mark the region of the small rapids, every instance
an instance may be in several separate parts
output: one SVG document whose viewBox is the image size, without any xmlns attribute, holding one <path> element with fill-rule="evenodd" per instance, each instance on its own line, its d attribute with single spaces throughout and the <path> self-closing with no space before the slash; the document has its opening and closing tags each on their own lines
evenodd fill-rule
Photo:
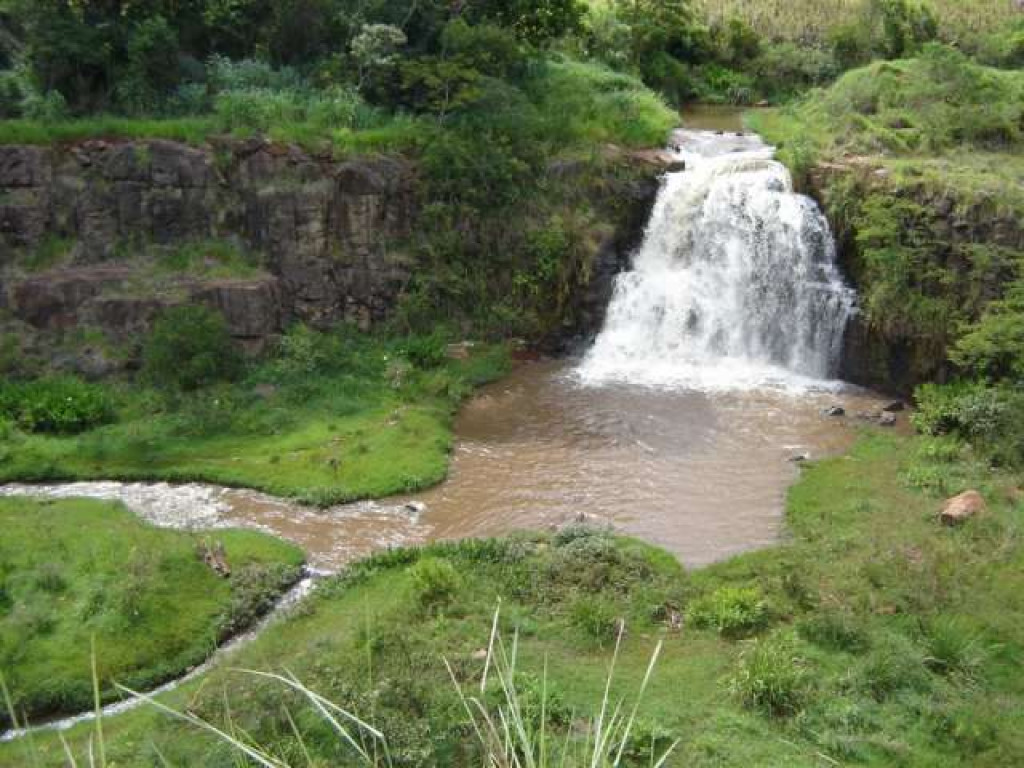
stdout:
<svg viewBox="0 0 1024 768">
<path fill-rule="evenodd" d="M 773 388 L 798 391 L 835 386 L 826 383 L 838 370 L 844 329 L 854 308 L 854 293 L 843 282 L 835 264 L 835 246 L 826 220 L 812 199 L 794 193 L 788 170 L 773 158 L 773 149 L 751 134 L 722 135 L 711 131 L 678 131 L 674 138 L 686 170 L 666 175 L 642 244 L 634 257 L 633 269 L 618 276 L 604 328 L 578 371 L 587 385 L 611 382 L 710 391 Z"/>
</svg>

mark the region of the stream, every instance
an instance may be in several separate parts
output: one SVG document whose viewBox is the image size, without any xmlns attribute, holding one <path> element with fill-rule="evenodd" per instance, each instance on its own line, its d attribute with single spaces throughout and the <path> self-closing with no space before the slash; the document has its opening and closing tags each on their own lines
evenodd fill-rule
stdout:
<svg viewBox="0 0 1024 768">
<path fill-rule="evenodd" d="M 856 297 L 839 276 L 829 226 L 813 201 L 793 193 L 788 174 L 757 136 L 738 134 L 727 113 L 725 124 L 705 115 L 690 121 L 702 130 L 677 131 L 672 143 L 687 169 L 667 175 L 631 270 L 618 277 L 604 329 L 582 359 L 522 363 L 504 379 L 481 389 L 461 410 L 455 425 L 456 443 L 447 482 L 415 495 L 315 509 L 253 491 L 198 484 L 90 482 L 44 486 L 0 486 L 0 495 L 82 496 L 118 500 L 155 525 L 187 529 L 247 527 L 268 532 L 301 545 L 314 572 L 331 572 L 377 549 L 446 539 L 503 534 L 518 529 L 552 529 L 580 519 L 644 539 L 673 552 L 686 567 L 696 567 L 780 540 L 785 492 L 797 476 L 799 460 L 844 452 L 856 437 L 857 413 L 868 419 L 884 405 L 879 396 L 835 381 L 843 331 Z M 185 677 L 190 680 L 275 618 L 279 611 Z M 308 579 L 281 603 L 286 607 L 311 589 Z M 90 714 L 46 724 L 67 729 Z M 110 715 L 140 703 L 129 700 L 106 708 Z M 848 417 L 826 415 L 840 404 Z"/>
</svg>

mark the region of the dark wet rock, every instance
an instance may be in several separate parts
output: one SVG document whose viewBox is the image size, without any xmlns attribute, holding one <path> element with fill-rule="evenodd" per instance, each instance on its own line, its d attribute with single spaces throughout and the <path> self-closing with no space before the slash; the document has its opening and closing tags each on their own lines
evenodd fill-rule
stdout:
<svg viewBox="0 0 1024 768">
<path fill-rule="evenodd" d="M 32 146 L 5 145 L 0 147 L 0 187 L 10 188 L 43 186 L 47 183 L 52 172 L 52 164 L 50 152 L 47 148 Z"/>
<path fill-rule="evenodd" d="M 846 411 L 844 407 L 839 405 L 834 405 L 829 407 L 824 410 L 824 415 L 835 418 L 842 417 L 846 415 Z"/>
<path fill-rule="evenodd" d="M 905 402 L 898 400 L 889 403 L 882 407 L 882 412 L 896 413 L 904 411 L 906 407 Z"/>
<path fill-rule="evenodd" d="M 233 335 L 250 346 L 259 346 L 296 320 L 323 329 L 346 321 L 367 329 L 389 320 L 415 272 L 422 198 L 416 165 L 401 156 L 372 156 L 335 160 L 328 154 L 256 138 L 243 140 L 217 136 L 202 148 L 169 141 L 94 140 L 50 147 L 0 146 L 0 306 L 34 328 L 57 333 L 87 322 L 125 339 L 145 332 L 163 308 L 187 301 L 202 302 L 223 312 Z M 679 167 L 674 154 L 659 150 L 634 158 L 627 149 L 614 148 L 616 169 L 587 191 L 587 203 L 610 215 L 588 243 L 588 279 L 571 298 L 562 323 L 541 346 L 563 348 L 565 338 L 581 339 L 601 326 L 613 282 L 642 233 L 658 187 L 658 174 Z M 187 274 L 160 276 L 146 273 L 155 251 L 214 240 L 233 242 L 259 256 L 267 274 L 246 280 L 203 280 Z M 50 238 L 60 238 L 72 245 L 62 265 L 42 274 L 26 274 L 23 259 Z M 553 177 L 591 176 L 593 165 L 568 163 L 548 170 Z M 476 236 L 469 223 L 467 239 Z"/>
<path fill-rule="evenodd" d="M 89 379 L 96 380 L 101 379 L 114 373 L 122 367 L 121 362 L 110 358 L 104 350 L 92 347 L 88 347 L 73 353 L 61 353 L 53 358 L 51 365 L 55 370 L 74 374 Z"/>
<path fill-rule="evenodd" d="M 882 412 L 878 419 L 879 426 L 886 427 L 894 427 L 897 423 L 897 417 L 895 413 L 889 412 Z"/>
<path fill-rule="evenodd" d="M 805 453 L 801 453 L 790 457 L 788 461 L 792 463 L 802 463 L 806 462 L 810 460 L 809 454 Z"/>
</svg>

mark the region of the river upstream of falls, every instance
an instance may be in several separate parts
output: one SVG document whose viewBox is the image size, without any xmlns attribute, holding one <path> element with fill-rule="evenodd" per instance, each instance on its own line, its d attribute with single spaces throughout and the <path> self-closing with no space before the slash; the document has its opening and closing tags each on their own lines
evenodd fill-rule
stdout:
<svg viewBox="0 0 1024 768">
<path fill-rule="evenodd" d="M 825 219 L 811 200 L 793 193 L 788 174 L 758 137 L 722 131 L 679 131 L 672 142 L 687 169 L 666 176 L 632 269 L 618 277 L 603 331 L 580 359 L 522 364 L 503 380 L 484 388 L 459 412 L 450 478 L 437 488 L 416 495 L 318 510 L 251 491 L 196 484 L 180 485 L 102 482 L 0 487 L 1 495 L 87 496 L 119 500 L 153 524 L 183 528 L 254 527 L 293 541 L 306 550 L 311 568 L 329 572 L 376 549 L 441 539 L 500 534 L 519 529 L 549 529 L 583 518 L 665 547 L 691 568 L 779 540 L 785 491 L 798 475 L 796 458 L 815 458 L 844 451 L 854 439 L 857 418 L 837 419 L 824 413 L 838 403 L 850 414 L 877 412 L 882 404 L 877 396 L 830 380 L 838 364 L 843 331 L 856 299 L 837 272 L 833 242 Z"/>
</svg>

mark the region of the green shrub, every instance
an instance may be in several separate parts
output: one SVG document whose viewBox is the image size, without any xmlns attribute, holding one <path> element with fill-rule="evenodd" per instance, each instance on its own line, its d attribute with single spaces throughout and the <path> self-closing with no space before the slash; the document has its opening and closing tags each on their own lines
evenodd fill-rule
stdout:
<svg viewBox="0 0 1024 768">
<path fill-rule="evenodd" d="M 14 422 L 25 431 L 67 434 L 80 432 L 107 422 L 113 418 L 113 408 L 107 393 L 100 385 L 92 384 L 71 376 L 61 376 L 22 382 L 0 382 L 0 415 Z"/>
<path fill-rule="evenodd" d="M 979 382 L 961 382 L 947 385 L 928 383 L 918 388 L 915 394 L 917 409 L 912 416 L 912 422 L 917 429 L 929 435 L 959 434 L 970 439 L 985 439 L 997 436 L 1002 430 L 1011 410 L 1011 400 L 1008 392 Z"/>
<path fill-rule="evenodd" d="M 437 368 L 443 364 L 447 358 L 447 342 L 443 333 L 436 331 L 432 334 L 410 336 L 401 343 L 401 351 L 408 361 L 418 368 L 423 369 Z"/>
<path fill-rule="evenodd" d="M 770 716 L 781 717 L 791 716 L 802 708 L 809 692 L 808 676 L 805 667 L 805 660 L 799 655 L 791 639 L 783 635 L 772 638 L 755 641 L 740 656 L 739 667 L 729 681 L 729 689 L 745 706 Z"/>
<path fill-rule="evenodd" d="M 165 310 L 156 321 L 143 349 L 143 376 L 155 386 L 168 389 L 195 390 L 218 381 L 228 381 L 237 377 L 242 367 L 241 358 L 229 335 L 225 321 L 220 313 L 201 306 L 185 305 Z"/>
<path fill-rule="evenodd" d="M 461 579 L 457 570 L 448 559 L 433 557 L 425 557 L 415 564 L 410 571 L 412 582 L 413 592 L 418 602 L 422 607 L 431 609 L 440 607 L 449 603 L 454 597 L 461 585 Z"/>
<path fill-rule="evenodd" d="M 601 645 L 606 645 L 614 642 L 618 633 L 621 619 L 618 607 L 602 595 L 582 595 L 573 602 L 570 608 L 570 620 L 573 626 L 577 628 L 589 639 Z"/>
<path fill-rule="evenodd" d="M 955 345 L 951 354 L 951 360 L 964 370 L 974 375 L 997 381 L 1007 379 L 1024 382 L 1024 281 L 1018 281 L 1011 285 L 1003 299 L 991 302 L 979 320 L 967 326 L 963 335 Z"/>
<path fill-rule="evenodd" d="M 688 623 L 696 628 L 713 629 L 726 636 L 734 637 L 750 634 L 764 628 L 767 623 L 769 615 L 767 603 L 759 589 L 738 587 L 722 587 L 710 594 L 696 599 L 687 607 L 686 616 Z"/>
</svg>

